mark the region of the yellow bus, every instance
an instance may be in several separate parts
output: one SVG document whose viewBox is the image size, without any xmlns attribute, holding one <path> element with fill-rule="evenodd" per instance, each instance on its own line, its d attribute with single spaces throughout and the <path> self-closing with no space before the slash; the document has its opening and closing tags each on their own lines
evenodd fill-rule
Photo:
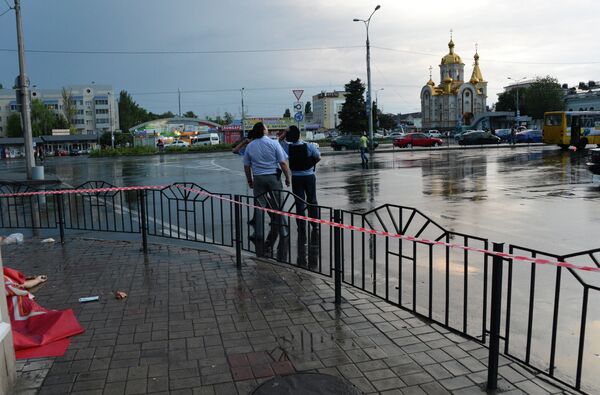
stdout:
<svg viewBox="0 0 600 395">
<path fill-rule="evenodd" d="M 600 111 L 557 111 L 555 112 L 546 112 L 544 115 L 543 138 L 543 142 L 547 144 L 554 144 L 558 145 L 563 149 L 568 149 L 569 146 L 574 146 L 581 150 L 588 144 L 595 144 L 600 146 Z"/>
</svg>

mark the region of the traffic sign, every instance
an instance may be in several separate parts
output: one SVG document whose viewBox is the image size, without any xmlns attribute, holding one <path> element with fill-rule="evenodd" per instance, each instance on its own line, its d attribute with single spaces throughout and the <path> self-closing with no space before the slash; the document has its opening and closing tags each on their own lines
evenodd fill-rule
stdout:
<svg viewBox="0 0 600 395">
<path fill-rule="evenodd" d="M 298 101 L 293 103 L 293 107 L 296 112 L 298 112 L 302 111 L 302 102 Z"/>
<path fill-rule="evenodd" d="M 297 100 L 300 100 L 301 97 L 304 91 L 305 90 L 301 90 L 297 89 L 296 90 L 292 90 L 293 93 Z"/>
<path fill-rule="evenodd" d="M 304 117 L 304 116 L 302 112 L 296 112 L 294 116 L 294 119 L 298 122 L 299 122 L 303 121 Z"/>
</svg>

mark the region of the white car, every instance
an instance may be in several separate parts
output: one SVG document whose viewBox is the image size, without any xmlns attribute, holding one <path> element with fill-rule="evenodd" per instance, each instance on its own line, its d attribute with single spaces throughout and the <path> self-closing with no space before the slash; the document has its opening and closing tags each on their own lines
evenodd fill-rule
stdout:
<svg viewBox="0 0 600 395">
<path fill-rule="evenodd" d="M 394 139 L 402 138 L 406 136 L 405 135 L 403 132 L 393 132 L 389 134 L 388 137 L 393 140 Z"/>
<path fill-rule="evenodd" d="M 429 130 L 427 134 L 428 134 L 429 137 L 436 138 L 440 138 L 442 137 L 442 133 L 437 130 Z"/>
<path fill-rule="evenodd" d="M 181 140 L 174 140 L 174 141 L 164 146 L 167 147 L 189 147 L 189 143 L 186 142 Z"/>
</svg>

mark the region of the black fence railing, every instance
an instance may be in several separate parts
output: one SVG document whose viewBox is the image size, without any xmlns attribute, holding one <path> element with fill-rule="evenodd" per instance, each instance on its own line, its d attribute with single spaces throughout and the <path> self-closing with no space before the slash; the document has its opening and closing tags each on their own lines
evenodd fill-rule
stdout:
<svg viewBox="0 0 600 395">
<path fill-rule="evenodd" d="M 485 252 L 451 248 L 450 243 L 488 251 L 493 248 L 502 251 L 503 246 L 484 238 L 448 230 L 415 208 L 387 204 L 370 211 L 361 213 L 311 205 L 299 212 L 297 203 L 305 204 L 288 191 L 281 191 L 258 197 L 212 193 L 193 183 L 177 183 L 160 189 L 132 190 L 115 189 L 95 191 L 99 188 L 112 188 L 110 184 L 95 181 L 80 185 L 74 193 L 6 196 L 8 194 L 34 191 L 22 186 L 0 187 L 0 227 L 8 230 L 31 229 L 59 231 L 62 243 L 67 232 L 114 232 L 140 235 L 145 251 L 149 237 L 205 243 L 235 248 L 238 265 L 243 251 L 299 267 L 334 279 L 336 303 L 341 299 L 341 283 L 355 287 L 489 347 L 492 355 L 497 350 L 579 391 L 592 393 L 600 391 L 598 330 L 600 326 L 600 275 L 566 268 L 507 260 Z M 509 244 L 504 250 L 510 254 L 561 261 L 599 267 L 600 248 L 566 255 L 560 255 Z M 414 237 L 410 240 L 388 237 L 307 221 L 252 208 L 257 205 L 287 213 L 296 213 L 358 227 Z M 490 359 L 490 377 L 496 377 L 493 371 L 494 361 Z M 445 245 L 436 245 L 431 241 L 442 241 Z"/>
</svg>

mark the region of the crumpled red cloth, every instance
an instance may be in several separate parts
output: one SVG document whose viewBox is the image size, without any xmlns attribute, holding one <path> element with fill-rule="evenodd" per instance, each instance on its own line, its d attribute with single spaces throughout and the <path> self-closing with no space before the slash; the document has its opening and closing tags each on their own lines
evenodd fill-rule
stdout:
<svg viewBox="0 0 600 395">
<path fill-rule="evenodd" d="M 71 309 L 61 311 L 57 310 L 49 310 L 42 307 L 34 301 L 34 296 L 23 287 L 26 278 L 23 274 L 16 270 L 5 267 L 3 269 L 8 308 L 13 335 L 13 340 L 17 359 L 59 356 L 64 355 L 70 343 L 69 337 L 85 332 L 84 328 L 80 325 Z"/>
</svg>

